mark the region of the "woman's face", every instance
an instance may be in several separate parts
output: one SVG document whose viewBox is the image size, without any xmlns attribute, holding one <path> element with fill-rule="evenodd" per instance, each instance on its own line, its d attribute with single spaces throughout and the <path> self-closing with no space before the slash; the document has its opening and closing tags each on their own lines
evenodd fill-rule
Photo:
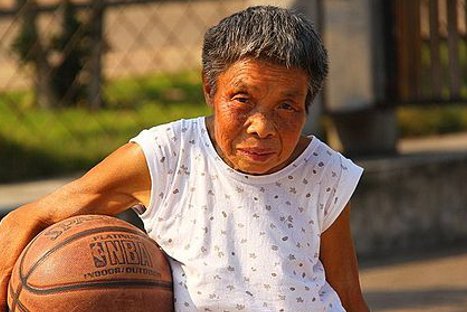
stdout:
<svg viewBox="0 0 467 312">
<path fill-rule="evenodd" d="M 209 104 L 213 107 L 214 115 L 208 122 L 208 130 L 219 154 L 232 168 L 250 174 L 266 174 L 279 170 L 287 165 L 296 157 L 299 139 L 306 119 L 305 101 L 308 90 L 309 77 L 304 71 L 297 69 L 290 69 L 263 61 L 248 58 L 239 61 L 230 66 L 226 71 L 219 75 L 215 94 L 210 95 L 210 88 L 205 82 L 204 89 Z"/>
</svg>

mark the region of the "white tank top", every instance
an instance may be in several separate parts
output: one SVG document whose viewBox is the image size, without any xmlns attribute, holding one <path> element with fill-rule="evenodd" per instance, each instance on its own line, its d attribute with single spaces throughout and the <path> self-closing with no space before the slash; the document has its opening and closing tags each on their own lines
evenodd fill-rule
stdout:
<svg viewBox="0 0 467 312">
<path fill-rule="evenodd" d="M 145 130 L 132 140 L 140 145 L 144 152 L 152 181 L 150 206 L 140 214 L 147 232 L 160 245 L 170 258 L 173 273 L 175 304 L 176 311 L 285 311 L 289 312 L 332 311 L 344 311 L 337 294 L 326 281 L 323 266 L 319 259 L 320 236 L 337 218 L 351 197 L 362 173 L 362 169 L 314 137 L 303 153 L 288 166 L 275 173 L 259 176 L 249 175 L 233 170 L 218 155 L 208 136 L 204 116 L 196 119 L 182 120 Z"/>
</svg>

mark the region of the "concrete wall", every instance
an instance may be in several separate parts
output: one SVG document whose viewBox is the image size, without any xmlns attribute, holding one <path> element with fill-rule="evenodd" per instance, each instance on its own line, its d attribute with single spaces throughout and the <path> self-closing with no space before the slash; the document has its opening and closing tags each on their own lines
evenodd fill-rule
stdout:
<svg viewBox="0 0 467 312">
<path fill-rule="evenodd" d="M 333 112 L 343 112 L 359 110 L 371 107 L 384 98 L 385 71 L 384 62 L 383 0 L 325 0 L 323 21 L 324 19 L 325 41 L 329 52 L 330 62 L 329 82 L 326 90 L 327 108 Z"/>
<path fill-rule="evenodd" d="M 328 140 L 333 148 L 344 150 L 347 154 L 358 155 L 381 155 L 394 153 L 397 140 L 396 121 L 393 109 L 383 109 L 378 105 L 385 101 L 385 37 L 383 24 L 384 6 L 383 0 L 326 0 L 325 4 L 324 25 L 325 42 L 329 51 L 330 67 L 328 82 L 325 91 L 326 107 L 332 118 L 332 126 L 328 131 Z"/>
<path fill-rule="evenodd" d="M 352 202 L 353 206 L 352 217 L 352 226 L 357 249 L 359 254 L 368 256 L 401 253 L 411 249 L 438 246 L 467 240 L 467 152 L 458 153 L 449 155 L 415 155 L 359 162 L 366 170 Z"/>
</svg>

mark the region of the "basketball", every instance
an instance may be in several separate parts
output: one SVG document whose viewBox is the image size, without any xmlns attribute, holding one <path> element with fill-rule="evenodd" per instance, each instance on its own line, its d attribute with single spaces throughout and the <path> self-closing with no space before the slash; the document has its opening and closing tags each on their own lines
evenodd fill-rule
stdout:
<svg viewBox="0 0 467 312">
<path fill-rule="evenodd" d="M 173 298 L 171 272 L 167 259 L 157 244 L 138 228 L 122 220 L 113 217 L 97 215 L 85 215 L 70 218 L 50 226 L 36 236 L 25 248 L 14 266 L 8 290 L 8 303 L 11 312 L 24 311 L 65 311 L 69 312 L 92 311 L 131 311 L 139 312 L 154 311 L 160 312 L 173 311 Z"/>
</svg>

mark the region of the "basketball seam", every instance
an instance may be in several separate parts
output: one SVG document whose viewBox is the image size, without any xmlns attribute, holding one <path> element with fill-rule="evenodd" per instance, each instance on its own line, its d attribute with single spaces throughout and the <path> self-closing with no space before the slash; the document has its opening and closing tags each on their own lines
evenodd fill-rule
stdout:
<svg viewBox="0 0 467 312">
<path fill-rule="evenodd" d="M 21 283 L 18 287 L 18 292 L 14 292 L 14 289 L 10 282 L 10 291 L 13 295 L 14 293 L 13 300 L 11 310 L 10 312 L 14 312 L 17 310 L 21 312 L 30 312 L 23 304 L 20 300 L 19 296 L 22 289 L 22 285 Z"/>
<path fill-rule="evenodd" d="M 15 292 L 13 285 L 10 282 L 9 285 L 10 289 L 9 289 L 12 300 L 11 303 L 11 312 L 14 312 L 16 308 L 16 306 L 19 300 L 19 295 L 21 287 L 22 284 L 20 282 L 20 285 L 18 287 L 18 292 Z"/>
<path fill-rule="evenodd" d="M 46 289 L 42 289 L 36 288 L 26 285 L 23 287 L 32 293 L 40 295 L 54 294 L 55 293 L 72 291 L 79 290 L 89 289 L 110 288 L 130 287 L 135 288 L 149 287 L 154 288 L 160 288 L 166 290 L 172 290 L 172 283 L 164 281 L 144 281 L 122 280 L 115 280 L 117 281 L 93 282 L 86 284 L 81 284 L 64 286 Z"/>
<path fill-rule="evenodd" d="M 25 306 L 21 303 L 22 302 L 18 300 L 18 307 L 21 312 L 30 312 L 30 310 L 25 307 L 27 306 Z"/>
</svg>

